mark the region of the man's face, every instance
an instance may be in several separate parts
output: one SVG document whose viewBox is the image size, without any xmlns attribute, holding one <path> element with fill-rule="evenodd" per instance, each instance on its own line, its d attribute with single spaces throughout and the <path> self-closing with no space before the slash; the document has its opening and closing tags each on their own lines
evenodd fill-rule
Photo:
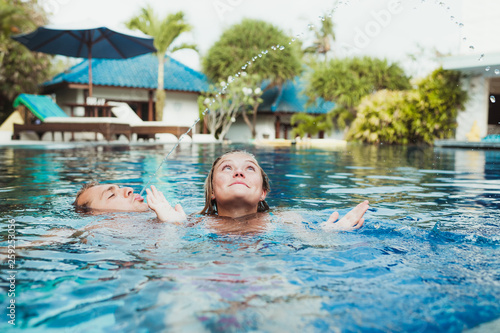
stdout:
<svg viewBox="0 0 500 333">
<path fill-rule="evenodd" d="M 120 188 L 118 185 L 108 184 L 98 185 L 89 188 L 82 193 L 78 199 L 77 204 L 79 207 L 87 202 L 87 207 L 97 210 L 108 211 L 116 211 L 139 212 L 148 211 L 149 209 L 148 204 L 144 202 L 144 199 L 138 194 L 134 194 L 133 189 L 129 187 L 124 187 Z"/>
</svg>

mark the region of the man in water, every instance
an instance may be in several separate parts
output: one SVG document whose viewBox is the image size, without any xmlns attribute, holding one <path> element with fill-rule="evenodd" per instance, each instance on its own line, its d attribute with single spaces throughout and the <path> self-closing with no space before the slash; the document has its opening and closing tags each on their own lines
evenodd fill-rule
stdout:
<svg viewBox="0 0 500 333">
<path fill-rule="evenodd" d="M 88 212 L 92 211 L 125 212 L 148 212 L 151 208 L 160 220 L 166 222 L 181 222 L 186 220 L 186 215 L 179 203 L 173 209 L 165 198 L 162 192 L 157 190 L 153 185 L 150 189 L 146 189 L 148 200 L 147 204 L 141 195 L 137 193 L 130 187 L 120 187 L 115 184 L 100 184 L 96 182 L 92 182 L 84 185 L 77 193 L 76 198 L 73 204 L 77 208 Z"/>
</svg>

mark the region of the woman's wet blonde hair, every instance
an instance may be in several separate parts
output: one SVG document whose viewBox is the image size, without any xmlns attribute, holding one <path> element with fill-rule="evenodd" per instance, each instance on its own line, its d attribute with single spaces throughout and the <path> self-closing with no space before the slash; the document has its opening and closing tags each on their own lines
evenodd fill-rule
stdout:
<svg viewBox="0 0 500 333">
<path fill-rule="evenodd" d="M 212 199 L 213 187 L 213 176 L 215 167 L 220 160 L 225 156 L 235 153 L 241 153 L 246 154 L 250 156 L 256 160 L 255 156 L 243 150 L 233 150 L 228 152 L 227 152 L 217 158 L 213 163 L 211 169 L 206 178 L 204 187 L 205 191 L 205 205 L 203 209 L 200 214 L 205 214 L 212 215 L 217 214 L 217 204 L 216 199 Z M 262 176 L 263 182 L 261 187 L 268 193 L 271 191 L 269 179 L 267 175 L 257 161 L 256 161 Z M 261 200 L 258 204 L 257 212 L 263 212 L 269 210 L 269 206 L 265 200 Z"/>
</svg>

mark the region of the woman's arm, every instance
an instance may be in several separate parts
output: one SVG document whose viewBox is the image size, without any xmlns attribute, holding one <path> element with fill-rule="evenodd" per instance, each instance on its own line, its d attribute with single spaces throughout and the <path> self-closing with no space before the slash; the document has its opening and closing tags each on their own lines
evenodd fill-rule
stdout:
<svg viewBox="0 0 500 333">
<path fill-rule="evenodd" d="M 364 201 L 358 205 L 339 220 L 339 213 L 337 212 L 332 213 L 330 217 L 327 221 L 320 224 L 321 229 L 327 231 L 346 231 L 358 229 L 364 225 L 364 213 L 369 209 L 368 201 Z M 296 235 L 306 240 L 310 236 L 306 229 L 302 224 L 304 218 L 296 212 L 281 212 L 275 215 L 277 216 L 291 227 Z"/>
</svg>

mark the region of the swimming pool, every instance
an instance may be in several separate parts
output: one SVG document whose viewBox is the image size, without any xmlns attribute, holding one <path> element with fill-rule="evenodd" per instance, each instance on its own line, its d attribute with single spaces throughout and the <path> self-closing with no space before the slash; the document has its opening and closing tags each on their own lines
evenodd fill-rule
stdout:
<svg viewBox="0 0 500 333">
<path fill-rule="evenodd" d="M 336 150 L 183 144 L 177 148 L 152 184 L 160 188 L 171 202 L 181 203 L 188 214 L 200 211 L 203 206 L 203 180 L 215 157 L 229 149 L 244 148 L 254 153 L 271 180 L 270 206 L 276 211 L 293 209 L 304 216 L 301 233 L 293 232 L 288 224 L 278 220 L 266 232 L 250 234 L 220 234 L 200 223 L 188 227 L 155 223 L 152 214 L 132 214 L 83 216 L 73 210 L 71 204 L 81 183 L 94 179 L 132 186 L 139 192 L 169 150 L 171 146 L 125 146 L 54 149 L 0 149 L 0 203 L 2 260 L 7 256 L 8 236 L 14 228 L 17 239 L 14 268 L 2 261 L 0 331 L 11 329 L 33 331 L 151 332 L 162 331 L 188 332 L 457 332 L 478 327 L 488 331 L 499 327 L 500 307 L 500 151 L 480 151 L 426 147 L 360 146 L 352 145 Z M 316 230 L 316 226 L 337 209 L 342 215 L 364 199 L 371 200 L 364 228 L 353 232 L 331 233 Z M 54 233 L 53 228 L 79 229 L 102 224 L 106 226 L 68 236 L 42 237 Z M 11 300 L 15 300 L 15 327 L 8 323 Z"/>
</svg>

